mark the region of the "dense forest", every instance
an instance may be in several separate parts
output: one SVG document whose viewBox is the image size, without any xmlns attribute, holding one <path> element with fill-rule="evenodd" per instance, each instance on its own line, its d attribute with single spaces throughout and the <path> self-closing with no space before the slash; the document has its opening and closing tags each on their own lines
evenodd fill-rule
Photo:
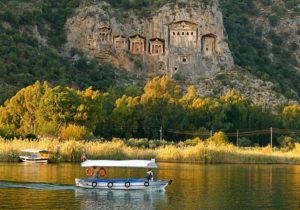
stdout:
<svg viewBox="0 0 300 210">
<path fill-rule="evenodd" d="M 179 86 L 172 80 L 165 76 L 155 78 L 147 82 L 143 90 L 133 85 L 122 91 L 114 91 L 102 92 L 94 90 L 90 87 L 82 91 L 71 88 L 59 86 L 51 87 L 46 83 L 37 82 L 21 90 L 0 108 L 0 121 L 1 135 L 8 138 L 15 136 L 31 137 L 42 136 L 60 137 L 62 139 L 74 138 L 79 139 L 90 139 L 103 137 L 109 139 L 114 137 L 129 138 L 139 138 L 158 139 L 160 135 L 160 129 L 162 129 L 163 138 L 170 141 L 175 141 L 193 137 L 194 135 L 171 131 L 223 131 L 264 129 L 270 127 L 297 129 L 300 124 L 300 107 L 296 105 L 290 105 L 282 108 L 280 114 L 274 114 L 270 111 L 254 105 L 243 97 L 237 92 L 233 90 L 228 91 L 226 95 L 217 98 L 197 96 L 195 88 L 190 86 L 186 94 L 183 94 Z M 255 142 L 263 145 L 267 143 L 268 138 L 264 138 L 259 142 Z"/>
<path fill-rule="evenodd" d="M 78 6 L 79 0 L 55 1 L 48 1 L 44 0 L 32 2 L 32 5 L 28 5 L 26 1 L 17 0 L 15 1 L 4 1 L 0 3 L 5 6 L 0 8 L 0 99 L 0 103 L 17 92 L 21 88 L 33 84 L 36 80 L 46 81 L 54 85 L 66 85 L 84 89 L 90 86 L 103 91 L 110 87 L 115 86 L 116 81 L 126 80 L 130 76 L 120 71 L 116 74 L 116 69 L 110 65 L 99 64 L 96 60 L 86 59 L 85 56 L 74 50 L 73 54 L 80 54 L 79 59 L 74 60 L 63 56 L 58 52 L 66 40 L 66 33 L 64 29 L 66 18 L 72 14 L 75 7 Z M 31 34 L 31 32 L 25 33 L 36 25 L 40 34 L 44 35 L 47 43 L 43 45 L 36 40 Z"/>
<path fill-rule="evenodd" d="M 246 69 L 263 79 L 272 81 L 283 94 L 288 97 L 294 97 L 299 98 L 300 86 L 299 82 L 300 76 L 296 68 L 300 68 L 296 56 L 296 51 L 299 43 L 293 42 L 289 42 L 289 34 L 281 33 L 275 28 L 281 18 L 290 18 L 300 15 L 299 0 L 286 0 L 282 1 L 264 0 L 258 2 L 253 0 L 220 0 L 222 13 L 223 12 L 225 27 L 228 34 L 230 48 L 233 53 L 234 59 L 236 64 Z M 265 18 L 265 14 L 261 14 L 262 8 L 271 12 L 267 14 L 267 19 L 270 24 L 270 30 L 265 35 L 263 25 L 253 25 L 250 19 L 259 18 Z M 300 27 L 297 32 L 300 36 Z"/>
</svg>

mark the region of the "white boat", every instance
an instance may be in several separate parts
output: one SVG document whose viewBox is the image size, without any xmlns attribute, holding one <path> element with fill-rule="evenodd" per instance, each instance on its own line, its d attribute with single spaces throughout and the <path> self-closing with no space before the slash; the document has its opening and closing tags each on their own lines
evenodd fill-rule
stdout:
<svg viewBox="0 0 300 210">
<path fill-rule="evenodd" d="M 119 179 L 114 179 L 92 178 L 76 178 L 75 180 L 76 186 L 83 188 L 93 189 L 116 190 L 164 190 L 166 186 L 172 183 L 172 180 L 149 180 L 146 178 L 141 178 Z M 151 161 L 145 160 L 121 160 L 117 161 L 109 160 L 88 160 L 80 164 L 83 167 L 87 167 L 86 171 L 88 175 L 93 174 L 92 170 L 96 170 L 100 171 L 100 177 L 101 176 L 106 174 L 104 167 L 120 167 L 145 168 L 152 169 L 158 167 L 154 159 L 150 160 Z M 102 175 L 101 173 L 102 169 Z"/>
<path fill-rule="evenodd" d="M 25 155 L 19 156 L 20 160 L 24 162 L 41 163 L 47 163 L 49 158 L 49 152 L 48 150 L 32 149 L 23 149 L 25 150 L 20 150 L 23 152 L 28 154 L 29 155 Z"/>
</svg>

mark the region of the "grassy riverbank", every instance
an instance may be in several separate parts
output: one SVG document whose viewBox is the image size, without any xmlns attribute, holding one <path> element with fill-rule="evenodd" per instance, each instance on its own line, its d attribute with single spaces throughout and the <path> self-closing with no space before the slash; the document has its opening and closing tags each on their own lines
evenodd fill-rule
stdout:
<svg viewBox="0 0 300 210">
<path fill-rule="evenodd" d="M 18 156 L 21 155 L 21 149 L 32 148 L 46 149 L 52 151 L 51 156 L 51 162 L 79 162 L 81 154 L 86 153 L 88 159 L 112 159 L 116 160 L 127 159 L 147 159 L 154 158 L 158 161 L 187 162 L 210 163 L 275 163 L 300 164 L 300 146 L 298 143 L 293 150 L 287 152 L 276 149 L 271 150 L 269 147 L 259 148 L 258 147 L 247 149 L 239 148 L 231 144 L 224 144 L 220 145 L 213 142 L 204 141 L 194 142 L 194 146 L 190 144 L 192 142 L 175 144 L 166 144 L 158 146 L 154 148 L 145 148 L 130 146 L 125 142 L 119 139 L 116 139 L 112 141 L 94 141 L 90 142 L 78 141 L 38 140 L 40 141 L 19 140 L 17 139 L 8 141 L 6 140 L 0 139 L 0 161 L 5 162 L 14 162 L 18 161 Z"/>
</svg>

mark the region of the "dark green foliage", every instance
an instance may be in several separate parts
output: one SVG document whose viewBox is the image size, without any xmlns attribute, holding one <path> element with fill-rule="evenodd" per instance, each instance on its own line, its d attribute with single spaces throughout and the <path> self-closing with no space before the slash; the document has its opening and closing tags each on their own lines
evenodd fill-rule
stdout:
<svg viewBox="0 0 300 210">
<path fill-rule="evenodd" d="M 37 138 L 37 136 L 33 134 L 30 134 L 30 133 L 26 135 L 25 138 L 26 139 L 32 140 L 36 140 Z"/>
<path fill-rule="evenodd" d="M 292 52 L 293 51 L 297 50 L 299 46 L 298 45 L 296 42 L 292 42 L 289 46 L 289 48 Z"/>
<path fill-rule="evenodd" d="M 168 2 L 168 0 L 105 0 L 108 1 L 113 7 L 117 7 L 125 9 L 132 9 L 136 10 L 140 9 L 144 9 L 148 7 L 156 7 L 156 8 L 161 6 Z"/>
<path fill-rule="evenodd" d="M 273 27 L 277 25 L 279 21 L 279 17 L 276 15 L 271 15 L 268 17 L 269 23 L 270 21 L 271 26 L 273 26 Z"/>
<path fill-rule="evenodd" d="M 286 9 L 283 5 L 277 5 L 279 4 L 272 6 L 272 12 L 279 16 L 282 16 L 287 14 L 287 10 Z"/>
<path fill-rule="evenodd" d="M 42 9 L 42 15 L 43 19 L 50 23 L 50 30 L 44 28 L 41 30 L 46 30 L 49 42 L 56 47 L 61 47 L 61 45 L 65 43 L 66 39 L 66 33 L 64 29 L 64 27 L 67 17 L 71 16 L 73 13 L 75 8 L 79 6 L 80 0 L 43 0 L 42 6 L 41 11 Z"/>
<path fill-rule="evenodd" d="M 185 80 L 184 76 L 182 74 L 178 73 L 174 73 L 173 78 L 173 79 L 177 81 L 181 81 L 181 82 Z"/>
<path fill-rule="evenodd" d="M 252 143 L 250 139 L 243 137 L 239 139 L 238 144 L 239 147 L 248 147 L 252 146 Z"/>
<path fill-rule="evenodd" d="M 276 84 L 277 83 L 280 91 L 285 94 L 290 91 L 291 88 L 298 93 L 300 92 L 300 85 L 296 82 L 300 80 L 300 75 L 296 73 L 294 66 L 299 65 L 294 55 L 284 50 L 285 40 L 274 31 L 270 31 L 267 37 L 272 42 L 273 46 L 269 48 L 267 44 L 262 37 L 262 30 L 261 26 L 253 26 L 250 22 L 248 17 L 253 16 L 257 17 L 259 15 L 252 0 L 220 0 L 221 8 L 223 12 L 225 25 L 228 35 L 230 48 L 233 53 L 235 63 L 243 67 L 262 78 L 270 80 Z M 281 5 L 274 5 L 272 8 L 273 15 L 269 16 L 269 20 L 272 26 L 277 25 L 280 17 L 287 14 L 286 9 Z M 272 1 L 261 1 L 265 5 L 270 5 Z M 297 46 L 293 45 L 290 49 L 293 49 Z M 272 61 L 269 56 L 273 54 Z M 286 94 L 287 98 L 292 95 Z"/>
<path fill-rule="evenodd" d="M 48 39 L 48 44 L 52 45 L 58 48 L 64 44 L 66 40 L 66 35 L 64 28 L 66 19 L 73 14 L 74 10 L 79 4 L 81 0 L 65 0 L 61 1 L 49 0 L 44 0 L 38 1 L 29 6 L 30 2 L 21 0 L 13 2 L 5 1 L 6 7 L 0 8 L 0 66 L 1 82 L 5 82 L 6 86 L 0 88 L 0 103 L 17 92 L 17 90 L 32 83 L 37 80 L 45 81 L 46 80 L 55 85 L 71 85 L 80 88 L 85 88 L 91 86 L 103 91 L 109 87 L 115 85 L 114 81 L 118 76 L 114 74 L 115 69 L 109 65 L 101 65 L 93 60 L 88 60 L 83 57 L 75 62 L 61 56 L 56 50 L 40 45 L 35 38 L 24 33 L 19 29 L 37 25 L 40 33 Z M 2 25 L 4 21 L 12 26 L 5 29 Z M 28 5 L 26 8 L 18 9 L 20 4 Z M 73 56 L 81 54 L 75 50 L 72 50 Z"/>
<path fill-rule="evenodd" d="M 16 30 L 2 29 L 0 32 L 0 69 L 1 79 L 8 84 L 14 85 L 15 88 L 10 88 L 9 90 L 0 88 L 0 95 L 1 103 L 8 97 L 15 93 L 17 89 L 33 83 L 37 80 L 45 81 L 46 80 L 54 84 L 69 84 L 81 88 L 85 88 L 91 86 L 101 90 L 106 90 L 108 87 L 113 86 L 116 77 L 113 66 L 107 65 L 99 65 L 96 61 L 92 61 L 82 58 L 73 64 L 68 60 L 59 56 L 56 52 L 45 47 L 39 46 L 36 40 L 31 37 Z"/>
<path fill-rule="evenodd" d="M 277 138 L 277 141 L 282 149 L 285 151 L 289 151 L 294 149 L 295 147 L 295 142 L 296 142 L 292 137 L 288 136 L 281 136 Z"/>
<path fill-rule="evenodd" d="M 0 8 L 0 20 L 6 21 L 13 25 L 15 29 L 21 26 L 30 26 L 37 25 L 40 33 L 44 35 L 48 38 L 48 43 L 58 48 L 64 44 L 66 40 L 66 33 L 64 28 L 67 17 L 73 15 L 74 9 L 79 6 L 80 0 L 62 0 L 58 1 L 54 0 L 41 0 L 34 3 L 30 2 L 23 0 L 19 0 L 14 2 L 4 2 L 5 7 Z M 26 9 L 24 8 L 17 8 L 22 4 L 28 4 Z M 28 6 L 31 3 L 33 6 Z"/>
<path fill-rule="evenodd" d="M 261 1 L 264 6 L 268 6 L 272 4 L 272 0 L 261 0 Z"/>
<path fill-rule="evenodd" d="M 151 11 L 156 11 L 154 10 L 162 6 L 168 2 L 174 2 L 170 0 L 105 0 L 110 3 L 113 7 L 123 9 L 123 11 L 127 11 L 130 10 L 134 12 L 138 16 L 146 18 L 151 16 Z"/>
<path fill-rule="evenodd" d="M 299 0 L 284 0 L 285 4 L 285 5 L 288 9 L 292 9 L 296 7 L 297 7 L 297 6 L 300 2 Z"/>
</svg>

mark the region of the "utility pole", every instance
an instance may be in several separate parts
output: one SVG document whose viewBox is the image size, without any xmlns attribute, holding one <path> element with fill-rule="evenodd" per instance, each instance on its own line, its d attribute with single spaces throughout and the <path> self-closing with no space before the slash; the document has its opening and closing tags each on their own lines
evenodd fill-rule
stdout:
<svg viewBox="0 0 300 210">
<path fill-rule="evenodd" d="M 270 129 L 270 137 L 271 145 L 271 149 L 272 151 L 272 146 L 273 136 L 272 132 L 273 132 L 272 126 Z"/>
<path fill-rule="evenodd" d="M 212 129 L 210 132 L 210 137 L 212 137 L 213 133 Z"/>
<path fill-rule="evenodd" d="M 36 125 L 35 120 L 33 126 L 33 132 L 35 136 L 36 134 Z"/>
<path fill-rule="evenodd" d="M 237 137 L 236 135 L 237 139 L 237 148 L 239 145 L 239 130 L 237 128 Z"/>
<path fill-rule="evenodd" d="M 162 141 L 162 125 L 160 128 L 160 141 Z"/>
</svg>

